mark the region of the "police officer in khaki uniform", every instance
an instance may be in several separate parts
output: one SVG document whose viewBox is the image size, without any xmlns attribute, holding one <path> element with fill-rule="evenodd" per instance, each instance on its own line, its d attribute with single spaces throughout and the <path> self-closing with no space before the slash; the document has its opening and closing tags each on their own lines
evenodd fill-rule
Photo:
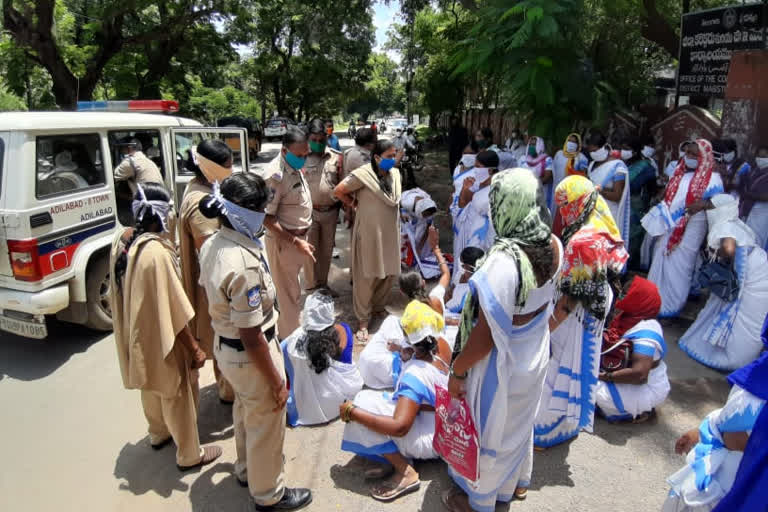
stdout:
<svg viewBox="0 0 768 512">
<path fill-rule="evenodd" d="M 355 135 L 355 146 L 345 151 L 343 155 L 343 172 L 339 179 L 342 180 L 353 171 L 371 162 L 371 152 L 374 148 L 377 141 L 377 136 L 371 128 L 360 128 Z M 355 211 L 345 206 L 344 209 L 344 219 L 349 229 L 351 229 L 354 223 Z"/>
<path fill-rule="evenodd" d="M 143 153 L 141 143 L 135 138 L 126 137 L 122 139 L 116 144 L 120 149 L 124 157 L 120 164 L 114 169 L 114 178 L 115 182 L 126 181 L 131 190 L 132 195 L 136 193 L 137 188 L 135 183 L 154 183 L 163 184 L 164 182 L 162 175 L 156 164 Z"/>
<path fill-rule="evenodd" d="M 299 282 L 299 274 L 307 259 L 314 260 L 315 247 L 307 241 L 307 236 L 312 223 L 312 200 L 309 188 L 302 172 L 309 149 L 306 133 L 293 127 L 284 135 L 281 153 L 268 166 L 266 172 L 267 184 L 274 192 L 274 196 L 266 208 L 265 226 L 267 230 L 266 241 L 267 254 L 277 292 L 280 314 L 277 333 L 281 337 L 286 337 L 299 327 L 301 288 Z"/>
<path fill-rule="evenodd" d="M 283 448 L 286 424 L 286 403 L 288 398 L 283 357 L 275 332 L 279 314 L 276 307 L 276 292 L 260 239 L 263 232 L 264 210 L 270 193 L 263 179 L 253 174 L 239 172 L 224 180 L 220 188 L 214 184 L 214 193 L 200 201 L 200 211 L 208 218 L 218 217 L 222 224 L 221 229 L 204 243 L 200 251 L 201 282 L 207 293 L 209 308 L 215 333 L 214 352 L 222 372 L 235 390 L 233 413 L 237 459 L 235 466 L 236 476 L 242 485 L 247 485 L 257 510 L 292 510 L 306 505 L 313 499 L 309 489 L 286 488 L 284 482 L 284 459 Z"/>
<path fill-rule="evenodd" d="M 316 118 L 310 121 L 308 128 L 310 153 L 306 160 L 304 171 L 305 178 L 309 187 L 313 206 L 312 225 L 308 234 L 308 242 L 315 247 L 314 260 L 307 258 L 304 266 L 305 284 L 307 291 L 319 288 L 328 288 L 328 277 L 334 244 L 340 204 L 332 193 L 339 182 L 339 177 L 342 171 L 342 154 L 327 146 L 327 134 L 322 120 Z M 339 296 L 329 289 L 332 296 Z"/>
<path fill-rule="evenodd" d="M 198 251 L 205 241 L 220 229 L 219 219 L 209 219 L 200 213 L 199 206 L 201 199 L 212 192 L 211 182 L 221 181 L 232 173 L 232 151 L 224 142 L 217 140 L 205 140 L 190 151 L 190 158 L 186 163 L 186 168 L 195 173 L 195 178 L 190 181 L 185 190 L 183 199 L 180 206 L 179 243 L 184 288 L 195 312 L 195 317 L 189 324 L 190 329 L 209 359 L 213 359 L 213 368 L 218 390 L 218 395 L 221 402 L 231 404 L 234 400 L 234 393 L 231 386 L 221 373 L 213 355 L 214 334 L 205 291 L 199 284 L 200 270 Z"/>
</svg>

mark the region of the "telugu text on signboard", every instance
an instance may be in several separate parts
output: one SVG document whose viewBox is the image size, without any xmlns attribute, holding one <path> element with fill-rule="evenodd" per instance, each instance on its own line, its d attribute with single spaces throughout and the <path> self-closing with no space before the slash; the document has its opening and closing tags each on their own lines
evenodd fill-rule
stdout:
<svg viewBox="0 0 768 512">
<path fill-rule="evenodd" d="M 766 6 L 762 4 L 753 4 L 716 9 L 687 14 L 682 17 L 678 86 L 680 94 L 690 96 L 705 96 L 719 98 L 724 96 L 732 51 L 739 50 L 760 49 L 765 47 Z"/>
</svg>

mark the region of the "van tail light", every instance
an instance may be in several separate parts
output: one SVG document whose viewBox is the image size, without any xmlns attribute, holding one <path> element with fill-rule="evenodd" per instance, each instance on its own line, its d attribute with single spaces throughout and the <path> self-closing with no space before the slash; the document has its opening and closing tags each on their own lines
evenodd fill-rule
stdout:
<svg viewBox="0 0 768 512">
<path fill-rule="evenodd" d="M 42 279 L 38 250 L 38 243 L 35 238 L 30 240 L 15 241 L 9 240 L 7 243 L 11 265 L 15 279 L 23 281 L 38 281 Z"/>
</svg>

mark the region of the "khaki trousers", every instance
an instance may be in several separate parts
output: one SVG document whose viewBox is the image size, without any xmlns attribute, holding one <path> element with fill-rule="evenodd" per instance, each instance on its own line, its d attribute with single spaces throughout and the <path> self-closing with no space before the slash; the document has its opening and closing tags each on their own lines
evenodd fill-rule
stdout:
<svg viewBox="0 0 768 512">
<path fill-rule="evenodd" d="M 388 302 L 389 296 L 396 276 L 388 276 L 383 279 L 377 278 L 371 278 L 355 275 L 353 277 L 353 304 L 354 312 L 359 322 L 367 322 L 370 320 L 372 313 L 381 313 L 386 311 L 385 308 Z"/>
<path fill-rule="evenodd" d="M 246 352 L 233 349 L 215 342 L 214 353 L 223 374 L 233 386 L 235 397 L 233 408 L 233 418 L 237 457 L 235 468 L 236 477 L 243 482 L 247 481 L 251 496 L 258 505 L 268 506 L 280 501 L 284 492 L 284 465 L 283 448 L 286 426 L 286 413 L 285 408 L 273 413 L 275 404 L 269 381 L 250 360 Z M 284 374 L 283 356 L 277 341 L 274 339 L 269 341 L 270 356 L 278 372 Z"/>
<path fill-rule="evenodd" d="M 338 210 L 334 209 L 328 212 L 314 212 L 312 225 L 307 235 L 307 241 L 315 247 L 315 262 L 310 258 L 306 258 L 304 268 L 305 283 L 306 289 L 310 290 L 319 287 L 326 287 L 328 283 L 328 278 L 337 227 L 338 215 Z"/>
<path fill-rule="evenodd" d="M 266 240 L 266 246 L 271 276 L 276 290 L 279 308 L 278 335 L 281 339 L 288 336 L 299 327 L 301 289 L 299 281 L 299 274 L 305 262 L 305 258 L 293 244 L 275 238 L 267 233 Z"/>
<path fill-rule="evenodd" d="M 218 393 L 220 400 L 227 402 L 234 402 L 234 391 L 231 385 L 223 375 L 218 365 L 217 361 L 213 358 L 213 369 L 215 378 L 217 383 Z"/>
<path fill-rule="evenodd" d="M 144 413 L 149 425 L 148 430 L 151 444 L 159 444 L 172 436 L 177 448 L 176 461 L 179 466 L 191 466 L 199 463 L 203 455 L 203 451 L 200 445 L 197 423 L 197 408 L 193 391 L 193 386 L 190 377 L 192 372 L 183 372 L 179 393 L 175 398 L 165 398 L 153 391 L 141 390 L 141 397 Z"/>
</svg>

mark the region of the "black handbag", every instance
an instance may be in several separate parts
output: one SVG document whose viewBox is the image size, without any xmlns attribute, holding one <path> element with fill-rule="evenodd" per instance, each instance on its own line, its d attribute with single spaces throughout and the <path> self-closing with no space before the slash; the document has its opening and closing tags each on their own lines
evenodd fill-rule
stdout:
<svg viewBox="0 0 768 512">
<path fill-rule="evenodd" d="M 698 276 L 698 283 L 703 288 L 707 288 L 713 293 L 724 301 L 731 302 L 737 298 L 739 293 L 739 284 L 738 277 L 732 267 L 724 265 L 718 261 L 711 261 L 706 263 L 700 268 Z"/>
</svg>

